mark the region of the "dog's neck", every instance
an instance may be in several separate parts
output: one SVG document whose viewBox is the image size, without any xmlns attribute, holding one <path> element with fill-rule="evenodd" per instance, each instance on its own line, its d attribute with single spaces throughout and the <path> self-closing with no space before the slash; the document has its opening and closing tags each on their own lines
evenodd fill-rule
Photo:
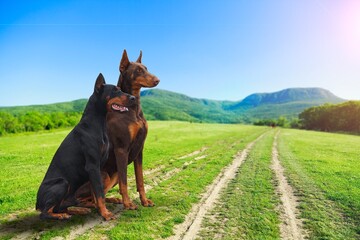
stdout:
<svg viewBox="0 0 360 240">
<path fill-rule="evenodd" d="M 144 119 L 143 115 L 140 102 L 140 87 L 135 87 L 128 83 L 128 82 L 125 78 L 124 80 L 123 74 L 120 74 L 119 79 L 117 86 L 119 86 L 121 91 L 122 91 L 125 93 L 127 93 L 136 97 L 136 101 L 135 106 L 138 117 L 139 116 Z"/>
<path fill-rule="evenodd" d="M 119 77 L 118 83 L 117 86 L 120 87 L 121 91 L 122 91 L 129 94 L 134 96 L 138 98 L 140 97 L 140 87 L 139 89 L 133 88 L 135 87 L 131 85 L 127 79 L 125 79 L 124 74 L 121 73 Z"/>
</svg>

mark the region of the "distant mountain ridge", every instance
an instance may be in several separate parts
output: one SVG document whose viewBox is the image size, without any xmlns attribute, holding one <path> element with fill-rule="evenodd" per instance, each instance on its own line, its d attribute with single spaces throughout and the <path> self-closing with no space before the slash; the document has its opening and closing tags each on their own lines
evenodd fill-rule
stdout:
<svg viewBox="0 0 360 240">
<path fill-rule="evenodd" d="M 222 122 L 228 122 L 232 123 L 241 122 L 251 122 L 255 119 L 277 118 L 283 116 L 290 118 L 295 117 L 305 109 L 313 106 L 317 106 L 326 103 L 338 103 L 347 101 L 336 96 L 328 90 L 320 88 L 289 88 L 277 92 L 269 93 L 258 93 L 252 94 L 240 101 L 222 101 L 203 99 L 192 98 L 185 95 L 168 91 L 156 89 L 145 90 L 141 94 L 141 100 L 145 114 L 151 119 L 170 120 L 174 118 L 180 120 L 199 121 Z M 162 102 L 167 104 L 161 104 Z"/>
<path fill-rule="evenodd" d="M 280 104 L 292 102 L 316 102 L 327 103 L 325 102 L 335 103 L 344 101 L 344 99 L 339 98 L 329 91 L 325 89 L 319 88 L 289 88 L 277 92 L 269 93 L 258 93 L 252 94 L 246 97 L 246 98 L 239 102 L 237 106 L 249 106 L 256 107 L 260 105 L 269 104 Z"/>
<path fill-rule="evenodd" d="M 282 115 L 289 118 L 295 117 L 306 108 L 320 105 L 326 103 L 338 103 L 347 101 L 336 96 L 328 90 L 320 88 L 289 88 L 277 92 L 269 93 L 258 93 L 252 94 L 240 101 L 223 101 L 193 98 L 186 95 L 164 90 L 156 89 L 145 90 L 141 92 L 141 105 L 148 120 L 171 120 L 194 121 L 229 123 L 251 122 L 255 119 L 277 118 Z M 26 111 L 53 112 L 61 111 L 66 112 L 79 112 L 84 109 L 87 99 L 81 99 L 69 102 L 43 105 L 39 105 L 12 107 L 0 107 L 0 111 L 7 111 L 15 114 Z"/>
</svg>

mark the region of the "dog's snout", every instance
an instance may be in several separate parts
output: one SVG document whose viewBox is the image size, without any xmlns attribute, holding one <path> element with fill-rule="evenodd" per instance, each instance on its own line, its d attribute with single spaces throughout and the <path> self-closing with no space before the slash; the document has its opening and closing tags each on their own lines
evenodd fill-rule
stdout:
<svg viewBox="0 0 360 240">
<path fill-rule="evenodd" d="M 159 84 L 160 81 L 157 77 L 154 81 L 155 86 Z"/>
</svg>

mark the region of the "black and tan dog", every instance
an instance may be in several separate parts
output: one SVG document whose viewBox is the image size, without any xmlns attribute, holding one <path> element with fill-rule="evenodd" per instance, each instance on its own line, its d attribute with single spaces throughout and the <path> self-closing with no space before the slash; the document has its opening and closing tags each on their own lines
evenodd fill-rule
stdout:
<svg viewBox="0 0 360 240">
<path fill-rule="evenodd" d="M 75 127 L 67 136 L 61 144 L 54 156 L 38 192 L 37 197 L 36 209 L 42 212 L 39 217 L 53 219 L 68 219 L 72 213 L 67 208 L 78 204 L 74 194 L 83 183 L 90 182 L 92 191 L 95 196 L 93 200 L 101 215 L 105 220 L 114 219 L 113 214 L 106 208 L 105 203 L 104 189 L 100 170 L 108 158 L 109 148 L 109 142 L 106 129 L 106 114 L 109 110 L 118 111 L 127 111 L 130 106 L 135 103 L 135 97 L 124 93 L 116 86 L 106 84 L 102 74 L 99 74 L 94 87 L 94 92 L 89 99 L 80 122 Z"/>
<path fill-rule="evenodd" d="M 147 207 L 154 206 L 154 203 L 146 197 L 144 186 L 142 163 L 143 159 L 143 150 L 148 128 L 148 126 L 140 105 L 140 89 L 143 87 L 154 87 L 158 85 L 160 81 L 156 76 L 148 72 L 147 68 L 141 62 L 142 52 L 136 62 L 130 62 L 128 58 L 126 50 L 124 50 L 119 69 L 120 75 L 117 86 L 124 92 L 128 93 L 136 97 L 136 104 L 129 108 L 128 114 L 122 114 L 112 111 L 107 114 L 107 123 L 109 138 L 112 145 L 112 149 L 109 154 L 109 158 L 102 170 L 102 175 L 104 179 L 104 184 L 105 194 L 118 183 L 120 192 L 122 196 L 122 200 L 117 198 L 106 198 L 106 202 L 119 203 L 123 203 L 125 209 L 136 209 L 137 207 L 130 199 L 128 194 L 127 177 L 127 165 L 134 162 L 137 190 L 140 196 L 141 204 Z M 85 186 L 78 191 L 78 200 L 85 205 L 91 205 L 91 189 L 87 186 Z"/>
</svg>

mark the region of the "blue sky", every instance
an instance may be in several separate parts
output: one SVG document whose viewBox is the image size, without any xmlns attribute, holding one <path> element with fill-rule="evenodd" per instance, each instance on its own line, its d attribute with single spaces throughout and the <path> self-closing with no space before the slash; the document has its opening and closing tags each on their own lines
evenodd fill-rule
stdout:
<svg viewBox="0 0 360 240">
<path fill-rule="evenodd" d="M 119 72 L 118 67 L 123 49 L 127 50 L 130 60 L 135 61 L 141 49 L 143 53 L 143 62 L 149 70 L 162 80 L 157 88 L 183 93 L 192 97 L 223 100 L 240 100 L 250 94 L 257 92 L 271 92 L 291 87 L 322 87 L 345 99 L 360 99 L 360 1 L 354 0 L 262 0 L 256 1 L 234 0 L 154 0 L 150 1 L 142 0 L 123 1 L 109 0 L 99 1 L 85 0 L 63 1 L 40 0 L 34 1 L 0 0 L 0 79 L 1 85 L 0 106 L 29 105 L 69 101 L 90 96 L 98 73 L 103 73 L 107 83 L 116 84 Z"/>
</svg>

